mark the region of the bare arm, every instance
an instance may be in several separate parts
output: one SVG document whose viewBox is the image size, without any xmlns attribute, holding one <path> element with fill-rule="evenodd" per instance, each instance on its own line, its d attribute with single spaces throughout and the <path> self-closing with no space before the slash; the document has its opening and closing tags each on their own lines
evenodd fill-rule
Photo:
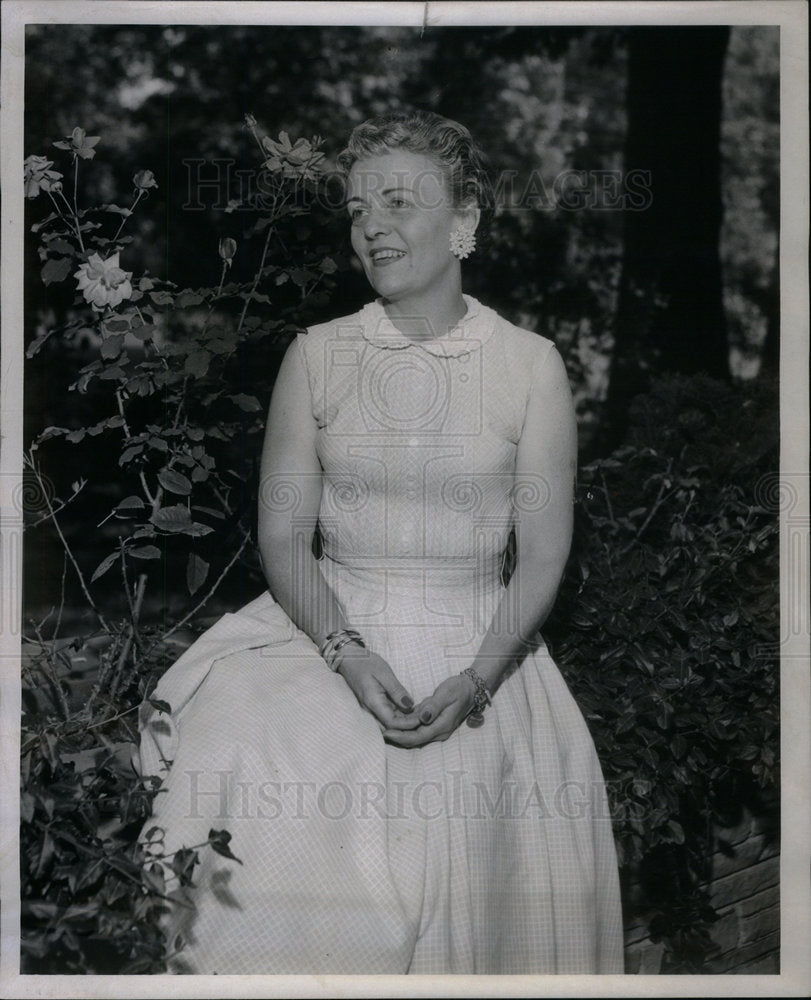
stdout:
<svg viewBox="0 0 811 1000">
<path fill-rule="evenodd" d="M 272 594 L 294 623 L 320 646 L 331 632 L 348 626 L 344 612 L 325 579 L 312 552 L 312 541 L 318 518 L 323 483 L 322 471 L 316 450 L 317 425 L 312 412 L 310 388 L 297 340 L 289 346 L 279 372 L 271 401 L 262 456 L 258 520 L 259 548 L 263 568 Z M 338 669 L 361 703 L 382 725 L 397 726 L 406 724 L 401 711 L 413 708 L 413 701 L 382 658 L 355 645 L 345 645 L 341 651 Z M 406 723 L 416 726 L 416 716 Z"/>
<path fill-rule="evenodd" d="M 573 520 L 573 490 L 576 467 L 576 423 L 570 387 L 563 362 L 556 350 L 551 352 L 539 369 L 533 383 L 516 459 L 516 566 L 492 622 L 471 665 L 484 681 L 491 694 L 497 689 L 508 669 L 534 647 L 534 638 L 551 611 L 569 553 Z M 423 725 L 410 733 L 386 733 L 391 741 L 407 747 L 447 738 L 469 713 L 476 688 L 468 677 L 453 676 L 442 682 L 432 696 L 416 707 Z"/>
</svg>

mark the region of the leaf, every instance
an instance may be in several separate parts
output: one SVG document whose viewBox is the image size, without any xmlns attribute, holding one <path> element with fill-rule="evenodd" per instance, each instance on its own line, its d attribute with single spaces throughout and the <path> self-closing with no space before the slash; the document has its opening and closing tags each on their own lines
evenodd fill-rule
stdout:
<svg viewBox="0 0 811 1000">
<path fill-rule="evenodd" d="M 123 347 L 125 338 L 125 334 L 117 334 L 106 337 L 102 342 L 100 350 L 101 357 L 107 360 L 112 360 L 118 357 Z"/>
<path fill-rule="evenodd" d="M 171 865 L 174 874 L 178 876 L 181 886 L 191 886 L 192 882 L 191 878 L 195 864 L 200 860 L 196 852 L 187 848 L 182 848 L 175 853 Z"/>
<path fill-rule="evenodd" d="M 319 266 L 322 272 L 328 274 L 334 274 L 337 270 L 337 266 L 334 260 L 330 257 L 325 257 L 321 262 Z"/>
<path fill-rule="evenodd" d="M 126 374 L 120 364 L 126 363 L 120 359 L 119 364 L 107 368 L 100 373 L 98 377 L 102 380 L 122 380 L 126 378 Z"/>
<path fill-rule="evenodd" d="M 148 698 L 149 704 L 159 712 L 167 714 L 171 714 L 171 707 L 169 703 L 163 700 L 152 698 Z M 149 837 L 152 832 L 159 828 L 153 827 L 147 835 Z"/>
<path fill-rule="evenodd" d="M 111 333 L 126 333 L 130 328 L 130 320 L 127 318 L 120 318 L 111 319 L 104 321 L 104 328 Z"/>
<path fill-rule="evenodd" d="M 126 511 L 143 510 L 145 507 L 144 501 L 136 495 L 132 495 L 119 502 L 115 509 L 117 511 Z"/>
<path fill-rule="evenodd" d="M 184 308 L 202 303 L 205 299 L 197 292 L 187 289 L 180 292 L 176 297 L 175 304 L 177 308 Z"/>
<path fill-rule="evenodd" d="M 104 559 L 97 567 L 91 578 L 91 582 L 94 582 L 107 572 L 111 568 L 118 558 L 118 552 L 113 552 Z"/>
<path fill-rule="evenodd" d="M 244 863 L 233 854 L 228 845 L 232 839 L 231 835 L 228 831 L 211 829 L 208 835 L 209 843 L 214 851 L 221 856 L 237 861 L 240 865 Z"/>
<path fill-rule="evenodd" d="M 181 505 L 175 505 L 162 508 L 153 514 L 150 519 L 154 525 L 165 532 L 174 533 L 184 532 L 192 527 L 191 517 L 187 508 Z"/>
<path fill-rule="evenodd" d="M 174 297 L 170 292 L 163 290 L 159 290 L 155 291 L 150 291 L 150 297 L 153 303 L 158 306 L 169 306 L 173 305 Z"/>
<path fill-rule="evenodd" d="M 261 411 L 262 407 L 256 397 L 242 393 L 227 397 L 241 409 L 246 412 L 254 412 Z"/>
<path fill-rule="evenodd" d="M 68 275 L 71 269 L 73 263 L 70 258 L 51 258 L 46 263 L 41 272 L 42 281 L 47 285 L 64 280 Z"/>
<path fill-rule="evenodd" d="M 162 552 L 157 546 L 151 545 L 147 545 L 134 548 L 128 550 L 128 555 L 134 558 L 144 560 L 150 560 L 162 558 Z"/>
<path fill-rule="evenodd" d="M 313 278 L 313 272 L 302 268 L 293 268 L 289 270 L 290 279 L 299 287 L 303 287 L 307 282 Z"/>
<path fill-rule="evenodd" d="M 118 463 L 121 467 L 126 464 L 136 457 L 142 454 L 143 450 L 143 444 L 139 444 L 128 447 L 123 451 L 120 457 Z"/>
<path fill-rule="evenodd" d="M 192 552 L 189 556 L 187 564 L 186 575 L 187 585 L 190 595 L 195 594 L 200 587 L 204 583 L 209 571 L 209 563 Z"/>
<path fill-rule="evenodd" d="M 184 368 L 185 372 L 197 378 L 203 377 L 206 373 L 212 357 L 211 353 L 205 350 L 197 350 L 187 357 Z"/>
<path fill-rule="evenodd" d="M 157 477 L 161 485 L 168 491 L 175 494 L 186 496 L 190 494 L 192 489 L 192 485 L 189 479 L 181 473 L 170 469 L 165 469 L 158 473 Z"/>
</svg>

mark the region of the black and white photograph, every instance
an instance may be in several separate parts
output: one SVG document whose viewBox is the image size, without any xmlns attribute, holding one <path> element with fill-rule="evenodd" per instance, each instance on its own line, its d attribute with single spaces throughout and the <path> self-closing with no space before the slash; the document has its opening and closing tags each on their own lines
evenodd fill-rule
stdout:
<svg viewBox="0 0 811 1000">
<path fill-rule="evenodd" d="M 2 8 L 2 385 L 0 391 L 2 774 L 2 996 L 439 996 L 806 995 L 811 987 L 809 850 L 808 11 L 802 2 L 483 3 L 7 2 Z"/>
</svg>

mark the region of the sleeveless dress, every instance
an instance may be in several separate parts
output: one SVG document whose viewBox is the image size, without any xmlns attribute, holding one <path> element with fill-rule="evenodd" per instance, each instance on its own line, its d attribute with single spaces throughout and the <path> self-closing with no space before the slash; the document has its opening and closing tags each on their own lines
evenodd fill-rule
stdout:
<svg viewBox="0 0 811 1000">
<path fill-rule="evenodd" d="M 194 906 L 175 906 L 167 919 L 171 971 L 193 973 L 622 973 L 622 931 L 616 858 L 602 774 L 586 723 L 539 635 L 536 649 L 503 681 L 478 729 L 463 724 L 446 740 L 413 750 L 390 746 L 339 675 L 331 673 L 312 642 L 267 594 L 212 626 L 165 674 L 153 696 L 170 703 L 172 716 L 144 704 L 141 714 L 141 771 L 164 779 L 143 838 L 166 852 L 205 843 L 210 829 L 227 830 L 240 864 L 204 848 L 188 895 Z M 432 693 L 442 679 L 470 665 L 502 595 L 501 562 L 512 524 L 533 505 L 544 503 L 544 479 L 515 480 L 515 458 L 533 376 L 554 348 L 552 342 L 512 325 L 467 295 L 467 315 L 446 338 L 410 342 L 388 320 L 380 302 L 299 336 L 297 345 L 307 370 L 324 484 L 319 519 L 324 554 L 319 564 L 353 627 L 387 660 L 416 702 Z M 260 500 L 296 518 L 296 485 L 281 475 L 263 482 Z"/>
</svg>

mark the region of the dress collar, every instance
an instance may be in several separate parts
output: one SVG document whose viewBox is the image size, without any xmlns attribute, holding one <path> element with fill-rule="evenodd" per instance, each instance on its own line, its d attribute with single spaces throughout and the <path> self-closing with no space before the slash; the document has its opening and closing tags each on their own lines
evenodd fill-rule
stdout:
<svg viewBox="0 0 811 1000">
<path fill-rule="evenodd" d="M 468 310 L 458 324 L 442 337 L 425 340 L 412 340 L 402 333 L 387 316 L 381 298 L 363 307 L 359 314 L 363 336 L 368 342 L 378 347 L 397 350 L 412 348 L 421 349 L 437 357 L 457 357 L 478 350 L 493 334 L 497 314 L 471 296 L 462 295 Z"/>
</svg>

